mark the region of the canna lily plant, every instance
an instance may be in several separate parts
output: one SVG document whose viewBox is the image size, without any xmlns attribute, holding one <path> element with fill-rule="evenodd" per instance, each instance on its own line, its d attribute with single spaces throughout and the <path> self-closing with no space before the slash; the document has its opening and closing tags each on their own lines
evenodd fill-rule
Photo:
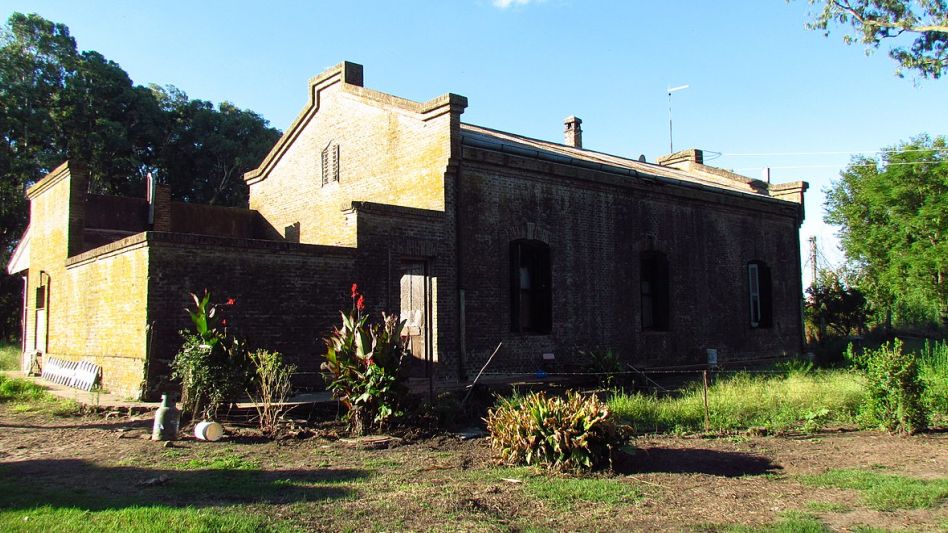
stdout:
<svg viewBox="0 0 948 533">
<path fill-rule="evenodd" d="M 359 293 L 357 285 L 353 284 L 352 289 L 353 306 L 349 313 L 341 312 L 342 326 L 335 328 L 330 336 L 324 339 L 326 346 L 325 362 L 321 366 L 327 387 L 346 409 L 346 420 L 351 431 L 356 434 L 366 434 L 370 429 L 383 429 L 393 418 L 401 415 L 400 404 L 406 392 L 400 370 L 407 351 L 401 336 L 406 321 L 400 321 L 397 315 L 382 314 L 382 322 L 370 323 L 364 311 L 364 295 Z"/>
</svg>

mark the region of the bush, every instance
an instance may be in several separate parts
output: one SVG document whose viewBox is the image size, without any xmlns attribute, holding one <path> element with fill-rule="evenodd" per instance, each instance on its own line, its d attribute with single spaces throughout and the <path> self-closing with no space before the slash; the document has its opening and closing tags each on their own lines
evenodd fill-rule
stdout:
<svg viewBox="0 0 948 533">
<path fill-rule="evenodd" d="M 247 350 L 241 340 L 218 329 L 218 325 L 226 326 L 226 322 L 221 319 L 216 305 L 210 303 L 210 295 L 206 290 L 203 298 L 191 293 L 196 306 L 195 311 L 187 310 L 195 327 L 195 333 L 181 332 L 185 341 L 172 363 L 172 377 L 181 380 L 183 410 L 191 413 L 193 417 L 203 416 L 206 420 L 215 418 L 221 404 L 236 401 L 246 388 L 249 374 Z M 234 301 L 229 300 L 228 305 Z"/>
<path fill-rule="evenodd" d="M 892 345 L 887 343 L 876 350 L 866 350 L 859 354 L 851 349 L 847 351 L 847 357 L 866 373 L 868 385 L 867 397 L 860 409 L 860 417 L 866 425 L 879 427 L 891 432 L 914 433 L 928 428 L 928 414 L 922 401 L 923 387 L 919 374 L 919 365 L 915 354 L 911 352 L 903 352 L 902 340 L 896 339 Z"/>
<path fill-rule="evenodd" d="M 612 452 L 624 443 L 624 432 L 620 430 L 607 405 L 601 402 L 596 396 L 584 397 L 578 393 L 570 391 L 565 398 L 546 396 L 544 392 L 530 394 L 524 397 L 502 398 L 495 407 L 489 411 L 486 419 L 491 445 L 502 461 L 513 464 L 541 465 L 551 469 L 570 471 L 587 470 L 611 464 Z"/>
<path fill-rule="evenodd" d="M 948 342 L 926 342 L 919 360 L 919 367 L 920 377 L 924 386 L 923 402 L 932 416 L 939 415 L 943 417 L 948 417 Z"/>
<path fill-rule="evenodd" d="M 249 360 L 253 367 L 252 380 L 252 388 L 249 395 L 258 413 L 258 423 L 261 430 L 266 434 L 272 435 L 276 432 L 278 424 L 287 407 L 285 403 L 291 392 L 291 377 L 297 366 L 285 364 L 280 353 L 261 349 L 249 353 Z"/>
<path fill-rule="evenodd" d="M 401 401 L 407 393 L 400 367 L 406 354 L 401 335 L 406 321 L 399 321 L 398 316 L 382 314 L 382 323 L 369 324 L 367 315 L 363 315 L 364 305 L 364 296 L 359 294 L 357 286 L 353 283 L 352 290 L 353 307 L 349 313 L 341 313 L 342 327 L 334 329 L 333 334 L 324 339 L 327 349 L 326 360 L 321 366 L 328 388 L 347 410 L 345 418 L 352 432 L 361 435 L 372 429 L 382 429 L 394 418 L 401 415 Z"/>
</svg>

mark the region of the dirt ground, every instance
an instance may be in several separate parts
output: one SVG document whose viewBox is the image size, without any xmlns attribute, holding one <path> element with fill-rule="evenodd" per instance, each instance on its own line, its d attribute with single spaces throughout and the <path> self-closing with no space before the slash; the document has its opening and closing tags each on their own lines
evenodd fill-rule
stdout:
<svg viewBox="0 0 948 533">
<path fill-rule="evenodd" d="M 18 483 L 53 501 L 65 494 L 99 497 L 119 505 L 162 504 L 222 508 L 224 513 L 237 507 L 306 530 L 408 530 L 523 531 L 527 530 L 712 531 L 739 524 L 755 527 L 777 523 L 788 510 L 812 514 L 835 531 L 852 531 L 863 525 L 889 530 L 944 531 L 948 520 L 948 503 L 928 510 L 871 511 L 856 490 L 816 488 L 802 484 L 797 477 L 842 468 L 864 469 L 925 479 L 948 477 L 948 433 L 938 432 L 908 438 L 872 432 L 829 430 L 812 436 L 643 437 L 633 440 L 634 453 L 618 462 L 615 473 L 598 474 L 596 479 L 635 491 L 636 497 L 619 495 L 611 500 L 564 503 L 530 490 L 547 477 L 529 470 L 501 468 L 492 463 L 487 439 L 462 440 L 449 434 L 410 440 L 388 449 L 362 449 L 337 438 L 337 428 L 325 426 L 302 437 L 270 442 L 244 430 L 215 443 L 181 439 L 170 448 L 149 440 L 151 418 L 95 415 L 59 418 L 48 415 L 15 413 L 7 406 L 0 406 L 0 483 Z M 0 499 L 0 512 L 18 508 Z"/>
</svg>

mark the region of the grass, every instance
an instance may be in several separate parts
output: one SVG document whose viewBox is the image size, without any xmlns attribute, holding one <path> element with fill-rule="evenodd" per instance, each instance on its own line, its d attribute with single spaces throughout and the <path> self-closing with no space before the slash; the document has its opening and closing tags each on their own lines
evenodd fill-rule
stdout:
<svg viewBox="0 0 948 533">
<path fill-rule="evenodd" d="M 44 505 L 28 509 L 0 512 L 0 530 L 7 532 L 62 531 L 83 532 L 104 531 L 143 532 L 166 531 L 211 532 L 226 531 L 230 532 L 287 531 L 292 530 L 279 524 L 271 524 L 266 517 L 248 513 L 236 508 L 197 509 L 192 507 L 181 508 L 163 505 L 139 506 L 94 511 L 78 508 Z"/>
<path fill-rule="evenodd" d="M 224 456 L 226 457 L 206 458 L 195 458 L 179 464 L 176 467 L 183 470 L 242 470 L 247 471 L 260 469 L 259 463 L 236 456 Z"/>
<path fill-rule="evenodd" d="M 573 478 L 537 477 L 526 482 L 526 492 L 536 498 L 547 501 L 557 507 L 570 509 L 579 504 L 594 503 L 603 504 L 611 506 L 633 502 L 641 497 L 641 492 L 630 484 L 619 479 L 605 478 Z"/>
<path fill-rule="evenodd" d="M 20 359 L 21 355 L 20 346 L 17 344 L 12 344 L 0 341 L 0 371 L 12 371 L 20 369 Z"/>
<path fill-rule="evenodd" d="M 825 512 L 842 513 L 850 511 L 852 508 L 844 504 L 829 502 L 812 501 L 807 503 L 807 508 L 812 511 L 817 512 Z"/>
<path fill-rule="evenodd" d="M 783 514 L 780 520 L 770 525 L 750 526 L 730 526 L 725 528 L 725 531 L 740 533 L 823 533 L 831 531 L 827 526 L 814 517 L 808 514 L 796 512 L 788 512 Z"/>
<path fill-rule="evenodd" d="M 0 403 L 10 403 L 13 411 L 19 413 L 45 413 L 57 416 L 68 416 L 77 413 L 80 407 L 76 402 L 57 398 L 48 393 L 43 387 L 23 378 L 11 378 L 0 374 Z"/>
<path fill-rule="evenodd" d="M 892 511 L 898 509 L 927 509 L 935 507 L 948 498 L 948 478 L 941 478 L 933 480 L 923 480 L 902 476 L 862 470 L 838 469 L 815 475 L 802 476 L 800 480 L 805 484 L 820 487 L 829 487 L 858 490 L 867 506 L 873 509 L 883 511 Z"/>
<path fill-rule="evenodd" d="M 708 388 L 708 398 L 711 428 L 718 431 L 760 427 L 776 432 L 799 426 L 812 429 L 829 422 L 848 423 L 852 421 L 864 396 L 864 380 L 858 373 L 844 370 L 796 372 L 775 376 L 740 374 L 720 379 Z M 704 414 L 703 391 L 701 385 L 694 385 L 678 397 L 658 397 L 639 393 L 629 394 L 618 392 L 608 401 L 611 409 L 639 432 L 660 431 L 700 431 L 704 429 Z"/>
</svg>

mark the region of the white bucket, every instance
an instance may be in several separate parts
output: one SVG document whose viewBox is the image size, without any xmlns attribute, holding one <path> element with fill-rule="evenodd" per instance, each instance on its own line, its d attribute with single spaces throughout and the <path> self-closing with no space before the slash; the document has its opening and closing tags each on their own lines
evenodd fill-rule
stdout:
<svg viewBox="0 0 948 533">
<path fill-rule="evenodd" d="M 196 438 L 199 440 L 210 441 L 217 441 L 223 436 L 224 430 L 221 424 L 213 421 L 202 421 L 196 425 L 194 433 Z"/>
</svg>

